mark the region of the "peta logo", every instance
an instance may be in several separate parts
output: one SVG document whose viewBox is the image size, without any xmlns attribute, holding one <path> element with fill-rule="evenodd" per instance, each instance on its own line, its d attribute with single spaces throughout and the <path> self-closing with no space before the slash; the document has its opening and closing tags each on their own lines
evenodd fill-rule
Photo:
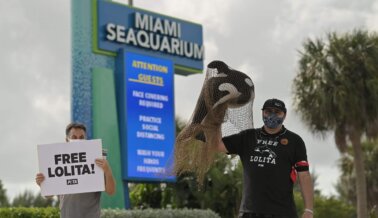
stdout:
<svg viewBox="0 0 378 218">
<path fill-rule="evenodd" d="M 77 185 L 78 183 L 78 179 L 67 179 L 66 183 L 68 184 L 66 185 Z"/>
</svg>

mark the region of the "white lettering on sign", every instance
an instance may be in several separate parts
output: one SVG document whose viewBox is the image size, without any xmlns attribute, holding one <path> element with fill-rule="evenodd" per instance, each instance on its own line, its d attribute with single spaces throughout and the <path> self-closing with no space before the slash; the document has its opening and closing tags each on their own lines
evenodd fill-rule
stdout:
<svg viewBox="0 0 378 218">
<path fill-rule="evenodd" d="M 138 105 L 144 107 L 148 108 L 152 108 L 163 109 L 164 105 L 163 103 L 154 101 L 143 100 L 139 100 L 138 104 L 140 104 Z"/>
<path fill-rule="evenodd" d="M 106 23 L 106 34 L 105 38 L 109 41 L 113 41 L 119 43 L 131 45 L 175 55 L 187 57 L 188 58 L 202 60 L 204 56 L 204 46 L 196 43 L 187 41 L 180 39 L 182 35 L 181 30 L 181 23 L 157 17 L 157 18 L 147 14 L 142 14 L 136 11 L 135 16 L 134 28 L 127 28 L 124 26 L 111 23 Z"/>
<path fill-rule="evenodd" d="M 159 127 L 156 125 L 146 124 L 142 124 L 142 130 L 154 131 L 158 132 L 159 131 Z"/>
<path fill-rule="evenodd" d="M 159 159 L 153 158 L 144 158 L 143 161 L 144 164 L 157 165 L 159 165 Z"/>
<path fill-rule="evenodd" d="M 142 30 L 150 31 L 164 35 L 166 35 L 176 37 L 181 37 L 181 24 L 176 22 L 165 19 L 163 21 L 159 18 L 154 19 L 154 17 L 150 15 L 144 14 L 142 15 L 141 13 L 137 12 L 135 14 L 135 27 L 139 29 L 144 29 Z"/>
<path fill-rule="evenodd" d="M 138 149 L 137 150 L 137 155 L 140 156 L 151 156 L 151 151 L 150 150 Z"/>
<path fill-rule="evenodd" d="M 162 101 L 168 102 L 169 100 L 168 96 L 166 95 L 157 94 L 153 93 L 145 93 L 145 98 L 148 99 Z"/>
<path fill-rule="evenodd" d="M 137 170 L 138 172 L 151 173 L 164 173 L 166 172 L 165 168 L 161 167 L 144 166 L 143 166 L 137 166 Z"/>
<path fill-rule="evenodd" d="M 136 133 L 136 137 L 139 138 L 155 139 L 158 140 L 165 140 L 165 135 L 163 134 L 154 133 L 142 131 L 137 131 Z"/>
<path fill-rule="evenodd" d="M 149 116 L 143 115 L 139 115 L 139 121 L 145 122 L 148 123 L 152 123 L 161 124 L 162 122 L 162 118 L 160 117 Z"/>
<path fill-rule="evenodd" d="M 165 157 L 165 152 L 163 151 L 150 150 L 142 149 L 137 149 L 137 155 L 140 156 L 147 156 L 158 157 L 162 158 Z"/>
<path fill-rule="evenodd" d="M 132 94 L 134 98 L 135 97 L 140 98 L 144 98 L 144 92 L 140 91 L 133 90 Z"/>
<path fill-rule="evenodd" d="M 164 157 L 165 156 L 165 152 L 163 151 L 152 151 L 152 156 L 157 157 Z"/>
</svg>

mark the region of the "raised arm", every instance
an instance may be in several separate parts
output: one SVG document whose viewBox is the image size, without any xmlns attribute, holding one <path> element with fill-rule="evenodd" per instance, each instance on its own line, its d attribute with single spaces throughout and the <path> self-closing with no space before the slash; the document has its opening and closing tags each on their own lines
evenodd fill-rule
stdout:
<svg viewBox="0 0 378 218">
<path fill-rule="evenodd" d="M 222 129 L 218 128 L 216 134 L 217 143 L 215 149 L 215 150 L 219 152 L 228 153 L 228 152 L 222 140 L 222 137 L 221 130 Z"/>
</svg>

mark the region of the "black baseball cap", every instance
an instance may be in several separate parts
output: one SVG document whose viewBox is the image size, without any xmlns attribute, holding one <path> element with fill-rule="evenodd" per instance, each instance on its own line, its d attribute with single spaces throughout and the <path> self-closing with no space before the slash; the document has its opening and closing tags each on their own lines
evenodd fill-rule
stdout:
<svg viewBox="0 0 378 218">
<path fill-rule="evenodd" d="M 262 110 L 263 110 L 267 108 L 275 108 L 280 110 L 284 112 L 285 114 L 287 111 L 287 110 L 285 106 L 284 102 L 278 99 L 273 98 L 271 99 L 266 100 L 263 106 Z"/>
</svg>

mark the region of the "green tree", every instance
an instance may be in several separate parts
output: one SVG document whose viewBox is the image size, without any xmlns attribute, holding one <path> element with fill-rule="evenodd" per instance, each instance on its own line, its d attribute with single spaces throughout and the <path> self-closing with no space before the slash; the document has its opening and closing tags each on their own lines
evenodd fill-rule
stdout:
<svg viewBox="0 0 378 218">
<path fill-rule="evenodd" d="M 317 181 L 318 177 L 314 169 L 312 175 L 314 187 L 314 209 L 315 213 L 314 217 L 319 218 L 328 218 L 332 217 L 337 218 L 356 218 L 356 212 L 353 204 L 347 203 L 341 198 L 337 198 L 334 196 L 327 197 L 322 195 L 321 191 L 317 187 Z M 300 189 L 298 182 L 294 185 L 294 198 L 297 210 L 298 217 L 302 216 L 304 209 L 304 204 Z"/>
<path fill-rule="evenodd" d="M 375 217 L 378 217 L 378 174 L 377 170 L 378 168 L 378 141 L 367 141 L 363 143 L 363 151 L 365 155 L 365 164 L 367 187 L 368 191 L 367 196 L 368 208 L 370 212 L 371 210 L 371 215 L 375 214 Z M 336 189 L 340 195 L 341 199 L 344 199 L 346 203 L 355 204 L 356 202 L 356 192 L 355 187 L 356 179 L 356 175 L 353 169 L 354 162 L 353 151 L 352 149 L 347 149 L 346 154 L 340 159 L 339 164 L 339 168 L 341 171 L 341 175 L 337 184 Z"/>
<path fill-rule="evenodd" d="M 8 198 L 6 194 L 6 190 L 3 186 L 1 179 L 0 182 L 0 208 L 3 207 L 8 207 L 9 205 L 9 203 Z"/>
<path fill-rule="evenodd" d="M 207 182 L 203 192 L 197 192 L 196 196 L 199 201 L 202 209 L 209 208 L 219 214 L 223 217 L 237 217 L 240 205 L 242 194 L 242 177 L 243 169 L 238 157 L 233 158 L 220 154 L 217 158 L 213 167 L 210 169 L 205 178 Z"/>
<path fill-rule="evenodd" d="M 356 217 L 356 213 L 355 208 L 351 205 L 333 196 L 329 197 L 326 197 L 320 194 L 320 192 L 317 192 L 314 197 L 314 217 L 319 218 L 354 218 Z M 295 200 L 297 208 L 297 212 L 299 217 L 303 214 L 304 206 L 302 198 L 300 192 L 295 192 L 294 195 Z"/>
<path fill-rule="evenodd" d="M 179 176 L 176 183 L 160 184 L 133 184 L 130 190 L 130 196 L 133 207 L 138 208 L 187 208 L 210 209 L 224 217 L 233 217 L 237 216 L 240 204 L 242 189 L 242 166 L 238 160 L 224 155 L 219 155 L 215 162 L 206 175 L 204 185 L 199 187 L 196 177 L 192 174 L 188 174 Z"/>
<path fill-rule="evenodd" d="M 163 191 L 160 183 L 143 183 L 139 184 L 136 184 L 132 185 L 130 192 L 130 197 L 133 209 L 134 208 L 142 209 L 151 208 L 160 208 L 165 206 L 161 204 L 162 200 L 162 193 Z"/>
<path fill-rule="evenodd" d="M 58 206 L 58 201 L 57 201 L 52 197 L 47 198 L 43 197 L 39 192 L 34 198 L 33 205 L 33 207 L 54 207 Z"/>
<path fill-rule="evenodd" d="M 34 200 L 35 196 L 34 196 L 33 192 L 29 191 L 30 190 L 25 190 L 24 192 L 19 194 L 13 199 L 12 206 L 15 207 L 32 207 L 33 205 Z"/>
<path fill-rule="evenodd" d="M 187 208 L 210 209 L 224 217 L 236 217 L 239 209 L 242 191 L 242 167 L 240 162 L 237 157 L 233 157 L 220 154 L 217 157 L 213 165 L 206 174 L 204 185 L 200 187 L 194 174 L 187 173 L 179 176 L 175 183 L 148 183 L 130 184 L 130 196 L 132 207 L 137 208 Z M 176 136 L 184 128 L 185 122 L 176 117 Z"/>
<path fill-rule="evenodd" d="M 40 193 L 34 195 L 32 191 L 28 190 L 23 191 L 25 192 L 19 194 L 13 199 L 12 206 L 15 207 L 49 207 L 56 206 L 57 204 L 57 202 L 52 198 L 46 198 L 42 197 Z"/>
<path fill-rule="evenodd" d="M 294 81 L 294 101 L 295 109 L 300 113 L 303 120 L 314 132 L 323 133 L 330 131 L 334 131 L 336 144 L 340 151 L 345 152 L 347 145 L 345 140 L 349 139 L 352 145 L 354 154 L 354 170 L 356 174 L 357 212 L 359 218 L 367 218 L 367 197 L 365 169 L 361 141 L 362 136 L 376 137 L 378 133 L 377 129 L 378 124 L 378 42 L 376 34 L 363 31 L 355 31 L 351 33 L 339 35 L 335 33 L 328 34 L 326 40 L 320 39 L 313 40 L 309 39 L 303 44 L 303 50 L 300 54 L 299 72 Z"/>
</svg>

